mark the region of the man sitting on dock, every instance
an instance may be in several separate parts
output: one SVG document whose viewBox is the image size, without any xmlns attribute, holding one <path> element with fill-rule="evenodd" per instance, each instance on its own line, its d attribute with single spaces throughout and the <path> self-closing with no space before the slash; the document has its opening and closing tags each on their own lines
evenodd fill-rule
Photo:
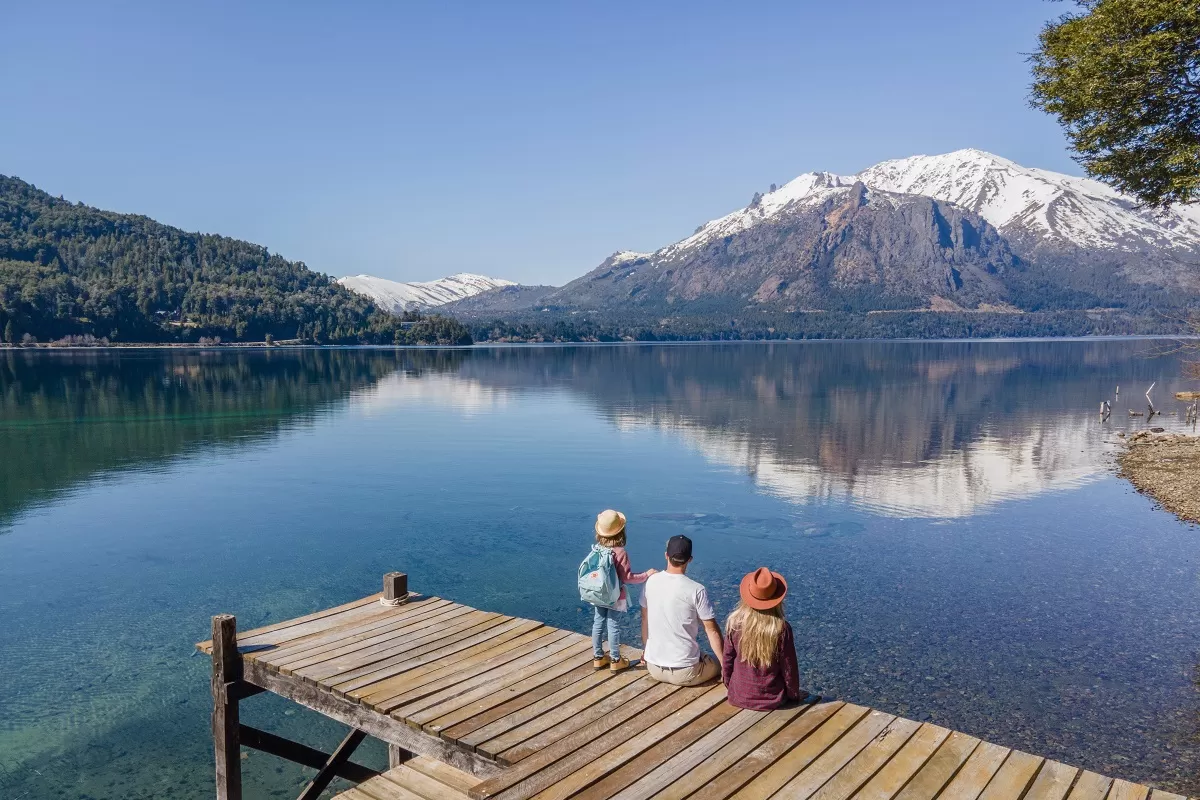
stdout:
<svg viewBox="0 0 1200 800">
<path fill-rule="evenodd" d="M 645 662 L 649 675 L 658 681 L 681 686 L 694 686 L 721 677 L 720 662 L 701 652 L 696 638 L 702 624 L 714 653 L 723 653 L 722 634 L 704 586 L 686 576 L 687 568 L 692 559 L 692 542 L 687 536 L 677 535 L 669 539 L 666 550 L 667 569 L 648 578 L 644 586 L 641 599 L 642 617 L 641 623 Z"/>
</svg>

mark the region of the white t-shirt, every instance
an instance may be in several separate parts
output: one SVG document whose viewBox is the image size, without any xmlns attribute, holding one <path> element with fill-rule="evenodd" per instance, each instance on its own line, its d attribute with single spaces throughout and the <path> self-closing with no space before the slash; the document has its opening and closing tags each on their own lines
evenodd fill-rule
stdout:
<svg viewBox="0 0 1200 800">
<path fill-rule="evenodd" d="M 649 578 L 643 587 L 641 605 L 648 613 L 648 636 L 643 659 L 657 667 L 672 668 L 692 667 L 699 662 L 701 653 L 697 640 L 702 621 L 715 619 L 715 614 L 704 586 L 682 574 L 659 572 Z"/>
</svg>

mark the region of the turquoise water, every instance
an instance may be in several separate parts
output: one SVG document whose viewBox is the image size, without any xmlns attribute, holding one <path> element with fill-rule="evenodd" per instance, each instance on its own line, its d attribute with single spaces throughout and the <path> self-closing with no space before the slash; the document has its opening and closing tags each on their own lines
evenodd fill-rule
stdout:
<svg viewBox="0 0 1200 800">
<path fill-rule="evenodd" d="M 1200 530 L 1180 523 L 1111 475 L 1115 433 L 1148 425 L 1126 414 L 1153 381 L 1155 403 L 1169 413 L 1182 408 L 1170 394 L 1185 387 L 1178 358 L 1154 342 L 825 343 L 474 349 L 459 351 L 348 350 L 0 352 L 0 726 L 0 798 L 210 797 L 208 662 L 191 652 L 215 613 L 233 612 L 244 629 L 377 592 L 382 573 L 400 568 L 419 591 L 583 631 L 591 628 L 571 583 L 596 511 L 612 506 L 628 513 L 634 567 L 658 566 L 665 538 L 683 531 L 695 540 L 694 575 L 707 584 L 722 613 L 731 609 L 740 575 L 761 563 L 787 574 L 803 684 L 810 690 L 953 727 L 1015 747 L 1182 792 L 1200 793 L 1200 574 Z M 339 727 L 273 697 L 259 696 L 244 703 L 244 721 L 324 748 L 341 738 Z M 245 759 L 249 797 L 294 797 L 306 772 L 256 752 Z M 1095 411 L 1103 398 L 1113 401 L 1114 418 L 1103 424 Z M 358 758 L 377 765 L 383 754 L 374 746 Z M 1154 424 L 1183 427 L 1169 414 Z"/>
</svg>

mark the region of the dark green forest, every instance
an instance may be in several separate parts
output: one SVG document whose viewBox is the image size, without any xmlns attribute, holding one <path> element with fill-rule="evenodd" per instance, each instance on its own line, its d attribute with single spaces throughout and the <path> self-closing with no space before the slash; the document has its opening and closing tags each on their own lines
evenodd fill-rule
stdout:
<svg viewBox="0 0 1200 800">
<path fill-rule="evenodd" d="M 141 216 L 109 212 L 54 197 L 19 179 L 0 176 L 0 340 L 10 343 L 60 340 L 67 336 L 107 342 L 166 342 L 297 340 L 311 344 L 470 344 L 470 333 L 458 322 L 443 317 L 397 316 L 378 309 L 371 301 L 338 285 L 333 279 L 251 243 L 215 235 L 186 232 Z"/>
</svg>

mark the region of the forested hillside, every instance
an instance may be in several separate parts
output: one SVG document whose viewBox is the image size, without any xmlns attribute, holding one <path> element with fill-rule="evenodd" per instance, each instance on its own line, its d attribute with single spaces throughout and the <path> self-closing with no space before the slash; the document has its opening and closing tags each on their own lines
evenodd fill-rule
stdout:
<svg viewBox="0 0 1200 800">
<path fill-rule="evenodd" d="M 88 334 L 115 342 L 195 342 L 204 337 L 228 341 L 299 340 L 310 343 L 349 344 L 470 343 L 470 333 L 454 320 L 391 315 L 324 275 L 253 244 L 216 235 L 185 232 L 141 216 L 108 212 L 54 197 L 19 179 L 0 176 L 0 340 L 16 343 L 29 336 L 44 341 Z"/>
</svg>

